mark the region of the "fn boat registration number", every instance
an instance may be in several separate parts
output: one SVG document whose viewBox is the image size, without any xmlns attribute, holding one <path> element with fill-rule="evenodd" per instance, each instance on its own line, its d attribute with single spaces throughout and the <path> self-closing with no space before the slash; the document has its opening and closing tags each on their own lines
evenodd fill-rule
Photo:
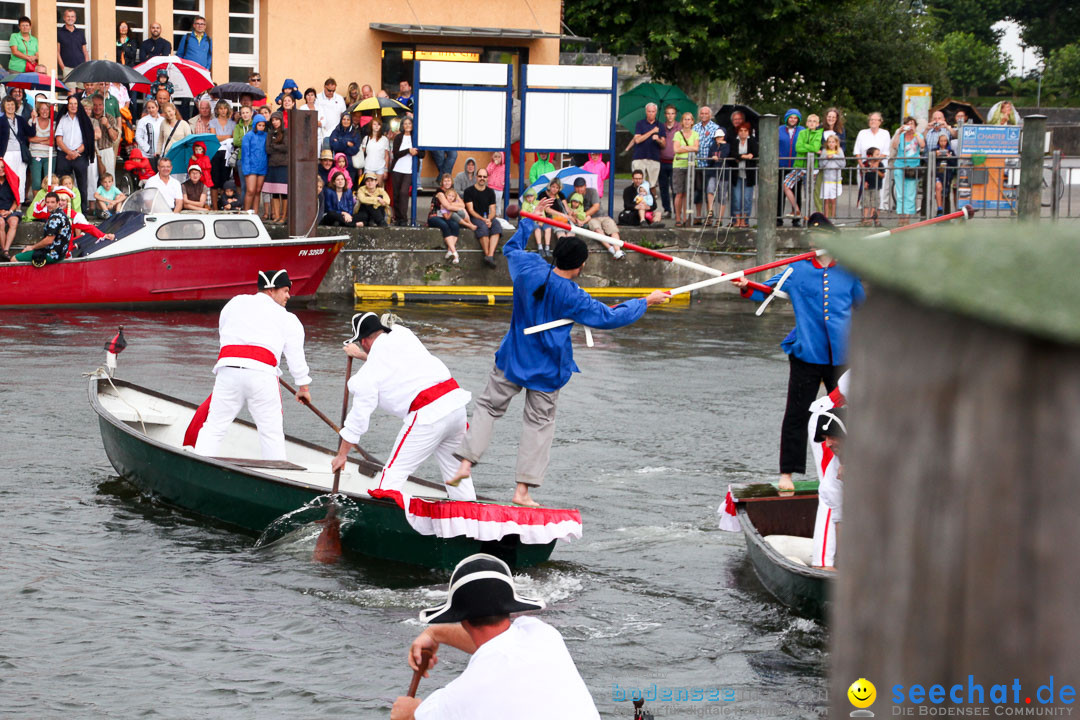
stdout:
<svg viewBox="0 0 1080 720">
<path fill-rule="evenodd" d="M 324 254 L 327 248 L 315 248 L 313 249 L 302 249 L 298 251 L 298 256 L 316 256 Z"/>
</svg>

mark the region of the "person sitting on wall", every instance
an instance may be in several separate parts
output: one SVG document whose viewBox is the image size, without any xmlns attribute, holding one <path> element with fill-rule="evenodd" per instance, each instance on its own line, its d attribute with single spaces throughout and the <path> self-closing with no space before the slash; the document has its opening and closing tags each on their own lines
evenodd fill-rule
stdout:
<svg viewBox="0 0 1080 720">
<path fill-rule="evenodd" d="M 462 197 L 469 217 L 476 224 L 475 235 L 484 253 L 484 262 L 490 267 L 496 267 L 494 253 L 501 238 L 501 226 L 497 217 L 496 208 L 496 197 L 494 191 L 487 187 L 488 176 L 486 168 L 476 172 L 476 183 L 465 191 Z"/>
<path fill-rule="evenodd" d="M 583 210 L 586 217 L 585 227 L 589 230 L 620 240 L 620 235 L 616 224 L 601 207 L 600 196 L 596 189 L 587 187 L 585 178 L 579 177 L 574 180 L 574 192 L 582 196 L 583 200 Z M 623 251 L 614 245 L 602 242 L 605 248 L 612 254 L 615 259 L 621 259 L 626 256 Z"/>
<path fill-rule="evenodd" d="M 59 195 L 55 190 L 46 194 L 44 201 L 50 217 L 45 221 L 42 240 L 16 254 L 11 258 L 13 262 L 31 262 L 37 267 L 59 262 L 66 258 L 71 241 L 71 222 L 64 212 L 60 208 Z"/>
</svg>

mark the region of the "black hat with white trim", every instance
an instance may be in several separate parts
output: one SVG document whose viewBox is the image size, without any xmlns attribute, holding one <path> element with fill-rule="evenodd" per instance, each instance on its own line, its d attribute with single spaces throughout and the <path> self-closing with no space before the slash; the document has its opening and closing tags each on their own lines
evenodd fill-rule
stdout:
<svg viewBox="0 0 1080 720">
<path fill-rule="evenodd" d="M 846 437 L 846 408 L 837 408 L 821 413 L 817 420 L 815 431 L 814 442 L 823 442 L 826 437 L 842 438 Z"/>
<path fill-rule="evenodd" d="M 345 344 L 355 343 L 378 331 L 391 332 L 391 328 L 387 326 L 381 321 L 379 316 L 372 312 L 354 314 L 351 320 L 352 334 L 350 338 L 345 341 Z"/>
<path fill-rule="evenodd" d="M 489 554 L 480 553 L 465 558 L 455 568 L 451 576 L 447 601 L 441 606 L 424 610 L 419 615 L 420 620 L 429 623 L 454 623 L 469 619 L 545 609 L 543 600 L 524 598 L 517 594 L 510 569 L 505 562 Z"/>
<path fill-rule="evenodd" d="M 259 291 L 277 289 L 287 287 L 291 287 L 292 283 L 285 268 L 278 270 L 271 270 L 259 271 L 257 282 Z"/>
</svg>

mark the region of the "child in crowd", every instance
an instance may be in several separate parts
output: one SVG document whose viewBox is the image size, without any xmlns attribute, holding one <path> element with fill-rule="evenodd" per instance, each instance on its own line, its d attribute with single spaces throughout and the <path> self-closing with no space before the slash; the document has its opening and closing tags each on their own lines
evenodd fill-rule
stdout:
<svg viewBox="0 0 1080 720">
<path fill-rule="evenodd" d="M 202 170 L 202 182 L 208 188 L 214 188 L 211 176 L 211 160 L 206 154 L 206 144 L 200 141 L 193 144 L 192 156 L 189 160 L 188 167 L 196 165 Z"/>
<path fill-rule="evenodd" d="M 885 172 L 881 167 L 881 150 L 876 147 L 867 148 L 866 159 L 863 164 L 864 169 L 862 195 L 862 218 L 861 225 L 880 227 L 878 212 L 880 201 L 880 192 Z"/>
<path fill-rule="evenodd" d="M 821 150 L 823 131 L 820 127 L 820 118 L 815 114 L 809 114 L 806 120 L 806 129 L 798 134 L 796 140 L 796 158 L 793 164 L 794 169 L 785 176 L 783 184 L 783 192 L 794 212 L 790 214 L 797 218 L 801 218 L 803 214 L 795 194 L 796 189 L 801 181 L 806 177 L 806 157 L 808 153 L 818 154 Z"/>
<path fill-rule="evenodd" d="M 953 175 L 957 164 L 956 155 L 951 146 L 950 137 L 946 131 L 937 135 L 937 148 L 931 148 L 936 152 L 935 191 L 937 206 L 937 215 L 944 215 L 944 197 L 950 193 Z"/>
<path fill-rule="evenodd" d="M 73 192 L 73 199 L 70 204 L 71 209 L 76 213 L 82 213 L 82 201 L 81 194 L 75 184 L 74 178 L 70 175 L 65 175 L 60 177 L 60 185 L 67 188 Z"/>
<path fill-rule="evenodd" d="M 373 173 L 364 173 L 363 181 L 356 194 L 357 202 L 353 213 L 356 219 L 356 227 L 387 227 L 386 210 L 390 205 L 390 199 L 386 190 L 378 186 L 378 176 Z"/>
<path fill-rule="evenodd" d="M 175 86 L 169 81 L 168 72 L 165 68 L 160 68 L 156 74 L 156 81 L 151 84 L 150 96 L 155 97 L 159 89 L 164 88 L 171 97 L 175 92 Z"/>
<path fill-rule="evenodd" d="M 585 226 L 587 222 L 588 218 L 583 208 L 584 200 L 583 196 L 579 193 L 574 192 L 571 196 L 569 202 L 569 217 L 572 224 L 579 226 Z"/>
<path fill-rule="evenodd" d="M 842 171 L 845 164 L 845 156 L 840 144 L 840 138 L 836 133 L 832 133 L 825 141 L 825 147 L 820 153 L 820 164 L 822 180 L 822 194 L 824 214 L 827 218 L 836 217 L 836 202 L 842 193 Z"/>
<path fill-rule="evenodd" d="M 329 172 L 327 178 L 327 182 L 332 184 L 334 175 L 340 173 L 344 173 L 346 180 L 346 188 L 352 191 L 353 183 L 351 175 L 351 170 L 348 157 L 343 153 L 337 153 L 334 157 L 334 166 Z"/>
<path fill-rule="evenodd" d="M 114 178 L 110 173 L 105 173 L 101 178 L 101 185 L 97 188 L 94 196 L 99 213 L 103 218 L 107 219 L 112 216 L 112 212 L 118 212 L 122 204 L 126 198 L 114 184 Z"/>
<path fill-rule="evenodd" d="M 599 197 L 603 198 L 604 191 L 610 172 L 608 163 L 603 162 L 601 153 L 590 153 L 588 161 L 582 167 L 583 170 L 593 173 L 597 176 L 596 187 Z"/>
<path fill-rule="evenodd" d="M 635 208 L 639 217 L 639 223 L 642 225 L 652 222 L 653 214 L 652 209 L 654 202 L 651 192 L 650 186 L 647 181 L 643 181 L 638 188 L 635 200 Z"/>
<path fill-rule="evenodd" d="M 535 213 L 537 202 L 535 189 L 529 187 L 526 191 L 522 199 L 520 210 L 523 212 Z M 533 237 L 537 246 L 538 252 L 542 245 L 542 232 L 538 223 L 533 232 Z"/>
<path fill-rule="evenodd" d="M 221 198 L 221 210 L 230 212 L 235 211 L 239 211 L 243 208 L 239 198 L 236 194 L 236 187 L 230 180 L 224 187 L 224 193 Z"/>
</svg>

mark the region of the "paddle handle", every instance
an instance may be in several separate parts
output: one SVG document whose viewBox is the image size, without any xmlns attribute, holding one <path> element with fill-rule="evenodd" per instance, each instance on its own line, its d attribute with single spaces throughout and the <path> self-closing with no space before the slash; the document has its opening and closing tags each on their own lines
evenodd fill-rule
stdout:
<svg viewBox="0 0 1080 720">
<path fill-rule="evenodd" d="M 347 358 L 344 389 L 343 396 L 340 425 L 343 427 L 347 417 L 349 400 L 349 392 L 348 383 L 352 375 L 351 371 L 353 362 L 353 358 L 350 354 Z M 339 470 L 334 473 L 332 492 L 334 494 L 338 493 L 341 471 Z"/>
<path fill-rule="evenodd" d="M 320 410 L 309 400 L 306 399 L 302 401 L 314 414 L 331 428 L 336 433 L 340 433 L 341 428 Z M 377 464 L 382 465 L 383 463 L 369 454 L 361 447 L 357 446 L 357 449 L 364 459 Z M 279 383 L 289 392 L 295 395 L 297 391 L 283 378 L 279 378 Z"/>
<path fill-rule="evenodd" d="M 865 239 L 879 238 L 941 222 L 959 219 L 970 220 L 977 210 L 969 204 L 967 204 L 957 211 L 937 217 L 900 227 L 887 230 L 869 235 Z"/>
<path fill-rule="evenodd" d="M 432 655 L 432 651 L 426 648 L 421 651 L 421 660 L 418 668 L 414 673 L 407 694 L 408 697 L 415 697 L 421 679 L 423 675 L 427 670 Z"/>
</svg>

